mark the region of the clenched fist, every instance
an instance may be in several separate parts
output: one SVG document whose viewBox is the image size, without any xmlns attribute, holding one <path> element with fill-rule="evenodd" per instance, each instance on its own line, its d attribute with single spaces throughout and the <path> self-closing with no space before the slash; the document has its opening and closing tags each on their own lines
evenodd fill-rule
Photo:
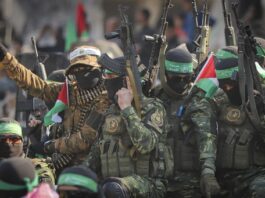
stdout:
<svg viewBox="0 0 265 198">
<path fill-rule="evenodd" d="M 118 98 L 118 104 L 121 110 L 122 110 L 130 106 L 131 106 L 131 105 L 133 98 L 132 92 L 129 89 L 123 88 L 119 90 L 116 94 Z"/>
</svg>

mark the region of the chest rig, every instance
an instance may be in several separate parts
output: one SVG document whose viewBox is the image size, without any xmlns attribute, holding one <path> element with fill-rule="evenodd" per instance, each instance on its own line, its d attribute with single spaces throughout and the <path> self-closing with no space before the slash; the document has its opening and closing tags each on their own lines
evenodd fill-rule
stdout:
<svg viewBox="0 0 265 198">
<path fill-rule="evenodd" d="M 239 108 L 241 107 L 235 107 L 231 105 L 227 104 L 222 106 L 219 117 L 218 137 L 217 154 L 217 167 L 221 169 L 227 169 L 240 170 L 247 169 L 253 166 L 260 166 L 265 165 L 265 153 L 264 144 L 261 139 L 258 135 L 250 121 L 246 113 Z"/>
<path fill-rule="evenodd" d="M 166 105 L 167 117 L 168 117 L 170 129 L 167 141 L 171 147 L 174 152 L 174 174 L 179 175 L 178 171 L 195 171 L 199 168 L 199 164 L 198 151 L 195 137 L 195 133 L 192 132 L 192 127 L 188 123 L 183 121 L 182 118 L 181 112 L 184 107 L 184 101 L 180 99 L 181 100 L 175 100 L 169 99 L 167 100 L 163 100 Z"/>
<path fill-rule="evenodd" d="M 150 176 L 159 178 L 163 178 L 168 177 L 172 175 L 173 166 L 172 157 L 172 153 L 166 145 L 165 142 L 165 138 L 158 138 L 160 139 L 155 149 L 151 153 L 145 154 L 141 154 L 135 149 L 128 133 L 124 122 L 120 114 L 120 110 L 114 105 L 112 105 L 105 115 L 105 121 L 102 127 L 102 138 L 100 142 L 101 160 L 101 167 L 102 173 L 104 178 L 110 176 L 123 177 L 128 176 L 133 174 L 137 174 L 143 176 Z"/>
</svg>

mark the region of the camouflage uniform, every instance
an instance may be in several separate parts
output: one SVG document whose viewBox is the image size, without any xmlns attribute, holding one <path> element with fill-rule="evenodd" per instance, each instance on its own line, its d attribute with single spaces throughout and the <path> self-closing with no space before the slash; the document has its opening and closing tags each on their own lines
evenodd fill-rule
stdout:
<svg viewBox="0 0 265 198">
<path fill-rule="evenodd" d="M 99 172 L 99 173 L 106 182 L 111 181 L 117 182 L 127 189 L 130 197 L 164 197 L 166 192 L 166 184 L 164 178 L 171 176 L 173 169 L 173 157 L 169 146 L 166 146 L 167 126 L 166 113 L 160 101 L 156 99 L 149 99 L 145 98 L 143 102 L 142 119 L 138 117 L 133 107 L 128 107 L 121 111 L 116 105 L 112 105 L 106 112 L 104 121 L 101 129 L 101 136 L 97 144 L 94 145 L 84 165 L 86 165 Z"/>
<path fill-rule="evenodd" d="M 245 111 L 238 107 L 231 105 L 225 93 L 220 93 L 215 96 L 216 112 L 218 116 L 218 133 L 217 156 L 216 162 L 217 170 L 217 178 L 224 189 L 227 190 L 229 195 L 233 197 L 265 197 L 265 167 L 264 169 L 265 161 L 265 144 L 252 124 Z"/>
<path fill-rule="evenodd" d="M 96 138 L 97 128 L 96 118 L 105 110 L 108 105 L 107 100 L 104 96 L 100 96 L 91 104 L 90 108 L 87 112 L 83 112 L 84 107 L 80 106 L 75 103 L 69 108 L 65 112 L 65 116 L 63 121 L 59 128 L 63 135 L 64 136 L 55 140 L 55 147 L 56 151 L 66 154 L 74 154 L 74 159 L 71 161 L 74 163 L 79 163 L 88 152 L 91 145 Z M 11 79 L 15 80 L 18 86 L 29 92 L 33 96 L 38 97 L 48 102 L 55 102 L 61 89 L 62 89 L 63 85 L 62 83 L 51 82 L 49 83 L 43 80 L 18 62 L 15 57 L 8 52 L 0 64 L 1 68 L 4 68 L 7 74 Z M 74 127 L 78 125 L 80 119 L 79 119 L 82 113 L 86 113 L 84 118 L 87 118 L 84 124 L 81 128 L 80 133 L 71 133 Z M 93 121 L 93 124 L 89 123 Z M 71 92 L 70 95 L 71 98 Z"/>
</svg>

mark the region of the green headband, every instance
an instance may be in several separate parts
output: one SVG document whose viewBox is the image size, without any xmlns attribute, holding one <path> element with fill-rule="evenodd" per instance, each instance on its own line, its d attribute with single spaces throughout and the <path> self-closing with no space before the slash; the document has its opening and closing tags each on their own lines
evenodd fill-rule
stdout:
<svg viewBox="0 0 265 198">
<path fill-rule="evenodd" d="M 0 126 L 0 135 L 3 134 L 12 133 L 10 134 L 15 134 L 21 137 L 23 136 L 22 134 L 22 130 L 21 126 L 15 123 L 1 123 Z"/>
<path fill-rule="evenodd" d="M 25 185 L 17 185 L 8 183 L 1 180 L 0 181 L 0 190 L 22 190 L 27 189 L 28 192 L 31 192 L 34 188 L 34 187 L 38 186 L 39 182 L 39 178 L 37 174 L 36 174 L 33 180 L 34 181 L 30 181 L 30 180 L 31 179 L 27 178 L 22 179 L 25 181 Z"/>
<path fill-rule="evenodd" d="M 257 45 L 256 48 L 257 52 L 257 56 L 265 57 L 265 49 L 263 48 L 259 45 Z"/>
<path fill-rule="evenodd" d="M 70 186 L 68 185 L 76 186 L 80 186 L 89 190 L 95 193 L 98 192 L 98 184 L 93 180 L 87 177 L 80 175 L 72 173 L 66 173 L 61 175 L 60 176 L 58 181 L 58 185 L 65 185 Z"/>
<path fill-rule="evenodd" d="M 216 73 L 217 79 L 230 79 L 235 71 L 238 71 L 238 66 L 234 67 L 228 69 L 220 70 L 216 70 Z"/>
<path fill-rule="evenodd" d="M 185 74 L 189 73 L 193 73 L 193 64 L 191 63 L 179 63 L 167 60 L 165 62 L 165 67 L 166 71 L 178 73 L 182 73 Z"/>
<path fill-rule="evenodd" d="M 114 72 L 110 70 L 106 69 L 104 69 L 103 72 L 105 74 L 114 74 Z"/>
<path fill-rule="evenodd" d="M 239 57 L 235 54 L 229 51 L 221 49 L 222 50 L 220 50 L 214 55 L 219 59 L 224 59 L 233 58 L 237 58 Z"/>
</svg>

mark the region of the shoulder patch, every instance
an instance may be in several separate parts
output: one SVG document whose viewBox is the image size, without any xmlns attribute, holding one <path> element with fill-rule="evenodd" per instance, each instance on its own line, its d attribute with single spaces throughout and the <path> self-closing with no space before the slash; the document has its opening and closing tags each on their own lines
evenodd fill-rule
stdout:
<svg viewBox="0 0 265 198">
<path fill-rule="evenodd" d="M 151 122 L 157 126 L 160 127 L 162 127 L 164 123 L 163 117 L 163 113 L 160 111 L 156 110 L 151 116 Z"/>
</svg>

